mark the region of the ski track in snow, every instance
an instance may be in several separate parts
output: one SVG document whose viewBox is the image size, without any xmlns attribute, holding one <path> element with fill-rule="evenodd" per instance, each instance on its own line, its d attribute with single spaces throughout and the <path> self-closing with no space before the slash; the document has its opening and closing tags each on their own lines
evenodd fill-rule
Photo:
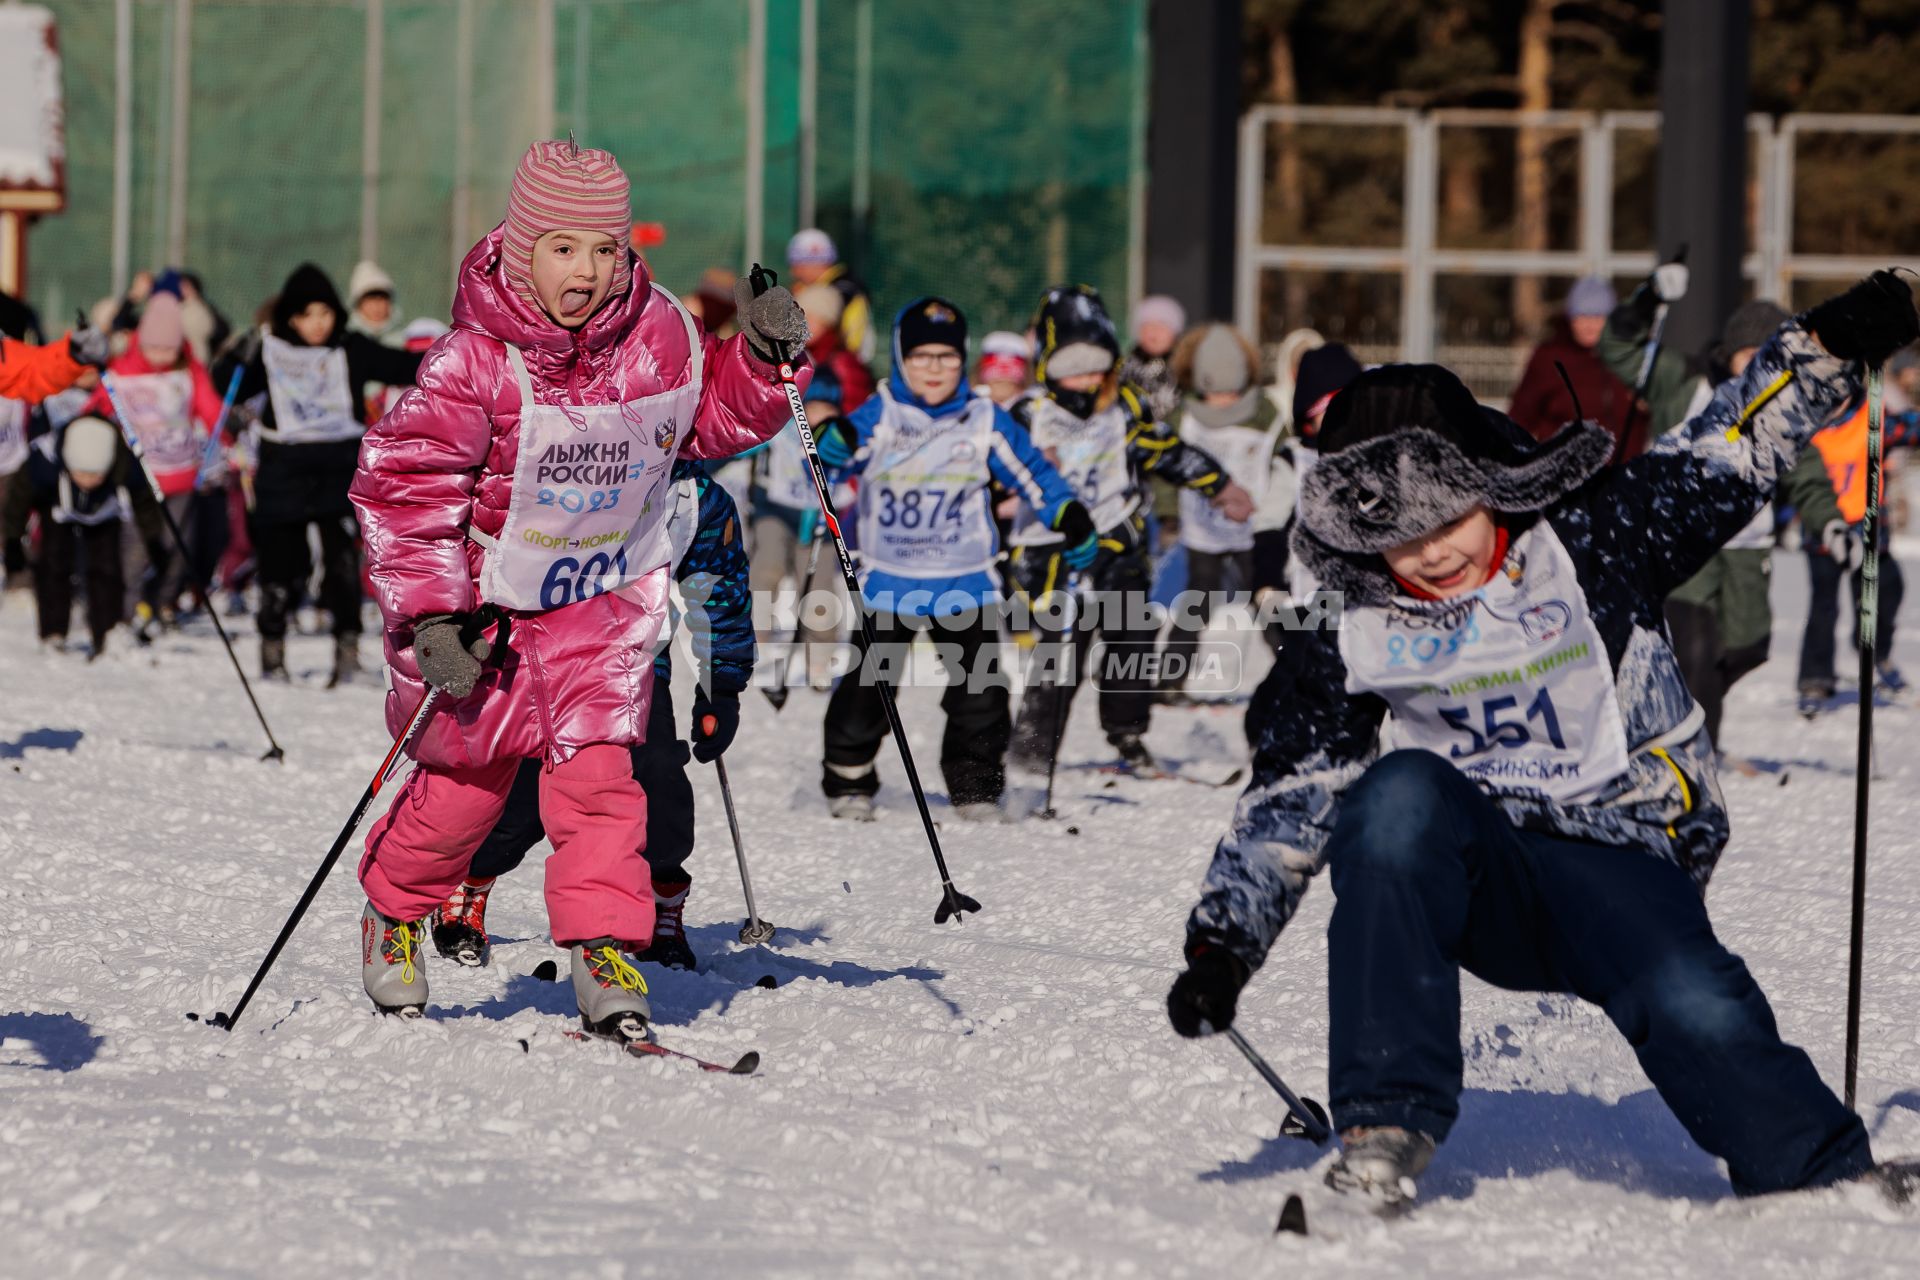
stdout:
<svg viewBox="0 0 1920 1280">
<path fill-rule="evenodd" d="M 210 628 L 87 665 L 34 650 L 30 598 L 7 595 L 0 615 L 0 1106 L 0 1275 L 106 1277 L 389 1274 L 648 1276 L 1201 1276 L 1280 1274 L 1465 1277 L 1910 1275 L 1920 1224 L 1857 1188 L 1743 1204 L 1656 1098 L 1603 1014 L 1566 997 L 1507 994 L 1465 978 L 1468 1095 L 1412 1218 L 1390 1225 L 1339 1220 L 1309 1240 L 1271 1235 L 1284 1193 L 1314 1187 L 1327 1156 L 1276 1135 L 1281 1106 L 1224 1041 L 1184 1043 L 1167 1028 L 1163 1003 L 1196 884 L 1236 794 L 1061 770 L 1061 822 L 998 827 L 942 822 L 955 882 L 986 906 L 962 925 L 934 926 L 938 882 L 892 746 L 882 748 L 882 818 L 871 826 L 832 823 L 817 789 L 823 695 L 797 690 L 781 716 L 751 692 L 730 764 L 762 909 L 781 931 L 764 954 L 737 944 L 742 904 L 713 771 L 696 767 L 700 835 L 688 921 L 703 973 L 647 972 L 663 1042 L 722 1061 L 758 1048 L 762 1074 L 732 1079 L 569 1041 L 571 989 L 527 976 L 551 949 L 535 871 L 504 880 L 493 896 L 494 966 L 467 972 L 430 957 L 431 1019 L 406 1025 L 372 1015 L 356 982 L 358 838 L 233 1035 L 183 1017 L 230 1007 L 386 748 L 376 687 L 325 692 L 326 638 L 292 640 L 297 686 L 260 693 L 288 759 L 274 767 Z M 1792 774 L 1723 778 L 1736 830 L 1709 897 L 1719 928 L 1769 992 L 1783 1029 L 1835 1083 L 1841 1078 L 1855 722 L 1851 708 L 1808 726 L 1790 713 L 1805 577 L 1799 556 L 1778 557 L 1774 658 L 1730 698 L 1729 747 Z M 1861 1083 L 1862 1109 L 1881 1155 L 1920 1151 L 1920 959 L 1914 744 L 1920 708 L 1881 711 Z M 1298 1091 L 1325 1098 L 1324 932 L 1332 895 L 1320 884 L 1242 1001 L 1240 1025 Z M 1243 756 L 1238 714 L 1160 710 L 1149 745 L 1222 772 Z M 938 790 L 936 695 L 921 688 L 903 699 L 918 762 Z M 1101 760 L 1106 747 L 1082 698 L 1064 760 Z M 1907 631 L 1900 652 L 1920 676 L 1920 643 Z"/>
</svg>

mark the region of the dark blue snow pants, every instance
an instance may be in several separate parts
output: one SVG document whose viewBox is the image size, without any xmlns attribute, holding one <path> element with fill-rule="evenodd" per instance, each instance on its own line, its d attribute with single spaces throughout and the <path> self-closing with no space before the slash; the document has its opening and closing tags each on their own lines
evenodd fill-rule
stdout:
<svg viewBox="0 0 1920 1280">
<path fill-rule="evenodd" d="M 1571 993 L 1602 1008 L 1633 1047 L 1649 1080 L 1701 1148 L 1727 1161 L 1736 1193 L 1755 1194 L 1824 1184 L 1860 1174 L 1872 1164 L 1865 1127 L 1820 1079 L 1806 1053 L 1782 1041 L 1768 1003 L 1742 961 L 1715 939 L 1700 892 L 1677 865 L 1642 850 L 1520 830 L 1464 775 L 1435 753 L 1401 749 L 1382 757 L 1346 793 L 1325 854 L 1337 899 L 1330 926 L 1330 1091 L 1337 1128 L 1392 1124 L 1444 1139 L 1457 1117 L 1462 1080 L 1459 970 L 1508 990 Z"/>
</svg>

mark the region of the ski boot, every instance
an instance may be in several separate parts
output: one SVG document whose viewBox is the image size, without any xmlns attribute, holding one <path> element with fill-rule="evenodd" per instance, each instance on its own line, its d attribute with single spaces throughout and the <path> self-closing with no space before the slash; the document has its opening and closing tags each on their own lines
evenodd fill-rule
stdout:
<svg viewBox="0 0 1920 1280">
<path fill-rule="evenodd" d="M 1800 684 L 1798 689 L 1797 710 L 1802 717 L 1809 720 L 1815 719 L 1827 709 L 1834 695 L 1834 687 L 1831 682 L 1815 681 L 1805 681 Z"/>
<path fill-rule="evenodd" d="M 443 905 L 434 911 L 430 919 L 430 931 L 435 948 L 440 956 L 465 967 L 486 967 L 490 958 L 490 942 L 485 925 L 485 908 L 494 878 L 476 879 L 469 878 L 460 885 Z"/>
<path fill-rule="evenodd" d="M 1876 689 L 1892 697 L 1896 697 L 1908 690 L 1909 685 L 1898 668 L 1890 660 L 1876 663 Z"/>
<path fill-rule="evenodd" d="M 1437 1147 L 1434 1139 L 1425 1133 L 1392 1126 L 1350 1128 L 1341 1133 L 1342 1153 L 1326 1174 L 1325 1184 L 1341 1194 L 1361 1193 L 1382 1213 L 1398 1212 L 1411 1204 L 1417 1194 L 1415 1179 L 1429 1166 Z"/>
<path fill-rule="evenodd" d="M 1153 773 L 1157 768 L 1157 763 L 1143 742 L 1140 733 L 1123 732 L 1110 736 L 1109 741 L 1118 753 L 1124 768 L 1139 773 Z"/>
<path fill-rule="evenodd" d="M 1885 1197 L 1893 1204 L 1899 1206 L 1913 1206 L 1920 1203 L 1920 1160 L 1881 1161 L 1863 1177 L 1878 1186 Z"/>
<path fill-rule="evenodd" d="M 633 955 L 635 962 L 655 962 L 670 968 L 693 972 L 697 967 L 696 958 L 686 939 L 683 920 L 684 907 L 690 887 L 690 879 L 674 883 L 653 882 L 653 890 L 656 912 L 653 936 L 649 946 Z"/>
<path fill-rule="evenodd" d="M 1006 815 L 997 801 L 973 801 L 954 805 L 953 810 L 956 816 L 965 821 L 986 824 L 1001 823 L 1007 820 Z"/>
<path fill-rule="evenodd" d="M 864 822 L 871 822 L 875 820 L 875 809 L 873 797 L 863 794 L 849 794 L 829 798 L 830 813 L 833 818 Z"/>
<path fill-rule="evenodd" d="M 40 644 L 43 652 L 50 654 L 64 654 L 67 650 L 68 642 L 66 634 L 60 634 L 41 638 Z"/>
<path fill-rule="evenodd" d="M 283 683 L 291 683 L 286 663 L 286 647 L 284 638 L 270 637 L 262 637 L 260 650 L 262 680 Z"/>
<path fill-rule="evenodd" d="M 422 1017 L 428 996 L 428 983 L 420 965 L 426 930 L 422 921 L 404 922 L 385 916 L 370 901 L 364 909 L 361 923 L 363 982 L 366 992 L 380 1013 Z"/>
<path fill-rule="evenodd" d="M 137 644 L 141 647 L 149 647 L 153 642 L 157 628 L 154 609 L 146 601 L 135 604 L 133 620 L 133 633 Z"/>
<path fill-rule="evenodd" d="M 624 1042 L 645 1040 L 650 1013 L 644 978 L 613 940 L 603 938 L 570 945 L 572 981 L 585 1033 Z"/>
<path fill-rule="evenodd" d="M 332 689 L 355 681 L 364 671 L 360 661 L 359 648 L 360 637 L 356 632 L 335 636 L 335 648 L 334 665 L 327 687 Z"/>
</svg>

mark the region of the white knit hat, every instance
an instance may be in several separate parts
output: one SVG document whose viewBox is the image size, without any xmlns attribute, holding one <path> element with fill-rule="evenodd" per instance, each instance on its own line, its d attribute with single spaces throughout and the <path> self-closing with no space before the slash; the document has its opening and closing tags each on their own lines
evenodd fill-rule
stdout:
<svg viewBox="0 0 1920 1280">
<path fill-rule="evenodd" d="M 105 473 L 111 469 L 117 453 L 119 432 L 112 424 L 97 416 L 85 415 L 72 420 L 64 429 L 61 444 L 61 458 L 69 472 Z"/>
<path fill-rule="evenodd" d="M 367 295 L 373 293 L 384 293 L 391 297 L 397 296 L 394 280 L 372 260 L 363 260 L 355 264 L 350 274 L 347 304 L 349 309 L 357 309 L 359 302 Z"/>
</svg>

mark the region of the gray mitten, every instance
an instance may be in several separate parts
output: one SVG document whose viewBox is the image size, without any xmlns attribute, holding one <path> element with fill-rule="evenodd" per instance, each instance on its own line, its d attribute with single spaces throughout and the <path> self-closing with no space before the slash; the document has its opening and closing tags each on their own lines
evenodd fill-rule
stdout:
<svg viewBox="0 0 1920 1280">
<path fill-rule="evenodd" d="M 111 359 L 110 336 L 85 321 L 83 315 L 82 322 L 69 333 L 69 353 L 76 363 L 104 368 Z"/>
<path fill-rule="evenodd" d="M 470 645 L 462 643 L 467 619 L 462 615 L 429 615 L 418 620 L 414 629 L 414 647 L 415 659 L 423 679 L 430 685 L 460 699 L 471 693 L 481 673 L 484 660 L 491 654 L 492 644 L 483 637 L 475 638 Z"/>
<path fill-rule="evenodd" d="M 749 280 L 742 278 L 735 283 L 734 296 L 742 333 L 754 354 L 766 363 L 779 364 L 783 354 L 789 359 L 799 355 L 810 335 L 804 313 L 787 288 L 776 285 L 755 297 Z"/>
</svg>

